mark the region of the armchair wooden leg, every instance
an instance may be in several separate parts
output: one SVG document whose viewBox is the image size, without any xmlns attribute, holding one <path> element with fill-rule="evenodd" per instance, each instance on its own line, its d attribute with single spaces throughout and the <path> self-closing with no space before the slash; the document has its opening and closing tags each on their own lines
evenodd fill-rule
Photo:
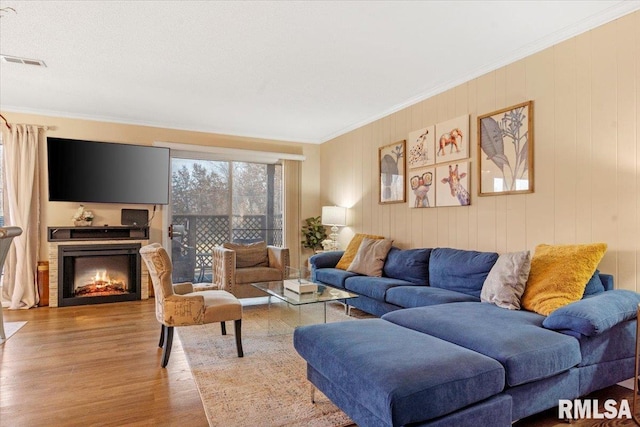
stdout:
<svg viewBox="0 0 640 427">
<path fill-rule="evenodd" d="M 162 348 L 164 343 L 164 330 L 165 326 L 161 324 L 161 330 L 159 342 L 158 347 Z"/>
<path fill-rule="evenodd" d="M 221 323 L 221 329 L 222 335 L 226 335 L 227 334 L 226 329 L 226 324 L 223 320 Z"/>
<path fill-rule="evenodd" d="M 235 331 L 235 336 L 237 349 L 238 357 L 243 357 L 243 353 L 241 337 L 241 319 L 239 319 L 234 321 Z"/>
<path fill-rule="evenodd" d="M 167 326 L 163 326 L 165 329 L 164 334 L 166 335 L 164 344 L 163 349 L 163 353 L 161 365 L 164 369 L 168 363 L 171 351 L 174 327 Z"/>
</svg>

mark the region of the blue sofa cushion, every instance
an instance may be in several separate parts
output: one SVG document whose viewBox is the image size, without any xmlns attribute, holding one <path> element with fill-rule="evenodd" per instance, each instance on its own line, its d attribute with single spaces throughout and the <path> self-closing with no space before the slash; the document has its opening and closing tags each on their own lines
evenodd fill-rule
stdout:
<svg viewBox="0 0 640 427">
<path fill-rule="evenodd" d="M 611 290 L 571 303 L 552 312 L 542 323 L 545 328 L 557 330 L 569 330 L 587 336 L 593 336 L 608 330 L 619 323 L 635 318 L 640 300 L 640 294 L 626 290 Z"/>
<path fill-rule="evenodd" d="M 429 286 L 399 286 L 388 290 L 386 294 L 386 302 L 406 308 L 418 307 L 457 302 L 479 302 L 480 299 L 467 294 Z"/>
<path fill-rule="evenodd" d="M 403 250 L 393 247 L 388 254 L 383 270 L 383 275 L 387 277 L 406 280 L 419 285 L 429 285 L 429 260 L 431 249 L 425 248 Z"/>
<path fill-rule="evenodd" d="M 463 302 L 399 310 L 384 315 L 382 319 L 437 337 L 475 351 L 497 360 L 505 367 L 507 383 L 512 387 L 552 376 L 567 370 L 579 364 L 581 360 L 579 344 L 575 338 L 546 329 L 541 326 L 544 319 L 541 315 L 532 312 L 517 310 L 506 310 L 491 304 L 481 304 L 470 302 Z"/>
<path fill-rule="evenodd" d="M 407 285 L 411 282 L 396 279 L 381 277 L 359 276 L 354 276 L 346 279 L 344 287 L 348 290 L 353 292 L 373 298 L 380 301 L 384 301 L 387 290 L 396 286 Z"/>
<path fill-rule="evenodd" d="M 357 274 L 343 270 L 334 268 L 323 268 L 314 271 L 314 280 L 335 287 L 345 289 L 345 281 L 347 278 L 357 276 Z"/>
<path fill-rule="evenodd" d="M 313 369 L 334 384 L 338 384 L 344 393 L 351 396 L 380 422 L 374 425 L 398 426 L 433 419 L 487 398 L 501 392 L 504 387 L 504 369 L 498 362 L 490 358 L 431 336 L 398 326 L 380 319 L 360 320 L 305 326 L 295 329 L 293 339 L 294 347 Z M 350 408 L 343 408 L 348 414 Z"/>
<path fill-rule="evenodd" d="M 485 279 L 498 258 L 498 254 L 494 252 L 483 252 L 445 248 L 434 248 L 431 252 L 429 263 L 429 282 L 430 286 L 447 289 L 471 295 L 479 298 Z"/>
<path fill-rule="evenodd" d="M 583 294 L 583 298 L 587 296 L 595 295 L 606 291 L 600 277 L 600 273 L 597 268 L 589 281 L 586 286 Z"/>
</svg>

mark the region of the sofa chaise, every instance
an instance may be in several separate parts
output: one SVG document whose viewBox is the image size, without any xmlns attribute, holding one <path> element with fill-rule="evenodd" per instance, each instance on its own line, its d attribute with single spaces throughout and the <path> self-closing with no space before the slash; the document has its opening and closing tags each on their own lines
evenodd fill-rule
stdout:
<svg viewBox="0 0 640 427">
<path fill-rule="evenodd" d="M 586 286 L 583 299 L 563 306 L 547 316 L 525 310 L 510 310 L 479 301 L 482 287 L 499 254 L 446 248 L 400 250 L 395 248 L 388 253 L 382 277 L 370 277 L 335 268 L 342 252 L 327 252 L 313 256 L 310 261 L 313 280 L 360 294 L 348 303 L 381 318 L 300 327 L 294 331 L 294 347 L 307 363 L 307 378 L 360 426 L 509 426 L 512 422 L 558 405 L 559 399 L 573 399 L 633 377 L 637 307 L 640 302 L 640 295 L 630 291 L 613 289 L 613 277 L 596 271 Z"/>
</svg>

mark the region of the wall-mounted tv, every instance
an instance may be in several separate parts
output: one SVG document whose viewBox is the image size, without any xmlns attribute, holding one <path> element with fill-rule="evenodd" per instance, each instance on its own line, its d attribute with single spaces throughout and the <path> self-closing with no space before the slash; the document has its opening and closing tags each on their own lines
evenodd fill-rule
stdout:
<svg viewBox="0 0 640 427">
<path fill-rule="evenodd" d="M 91 202 L 134 204 L 169 204 L 170 153 L 168 148 L 57 138 L 51 138 L 47 139 L 48 161 L 49 201 Z"/>
</svg>

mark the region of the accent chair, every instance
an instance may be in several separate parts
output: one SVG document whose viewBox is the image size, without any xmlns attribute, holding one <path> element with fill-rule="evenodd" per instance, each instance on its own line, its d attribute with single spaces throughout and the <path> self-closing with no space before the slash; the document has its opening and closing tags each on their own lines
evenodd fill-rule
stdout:
<svg viewBox="0 0 640 427">
<path fill-rule="evenodd" d="M 149 271 L 154 289 L 156 304 L 156 318 L 161 324 L 161 332 L 159 345 L 163 350 L 161 366 L 166 367 L 171 351 L 174 327 L 197 325 L 220 322 L 222 335 L 226 335 L 226 328 L 225 321 L 234 321 L 235 329 L 235 337 L 238 357 L 243 357 L 243 352 L 241 338 L 241 329 L 242 307 L 238 299 L 228 292 L 221 290 L 194 291 L 193 284 L 188 282 L 172 284 L 172 263 L 165 249 L 158 242 L 140 248 L 140 253 Z"/>
</svg>

